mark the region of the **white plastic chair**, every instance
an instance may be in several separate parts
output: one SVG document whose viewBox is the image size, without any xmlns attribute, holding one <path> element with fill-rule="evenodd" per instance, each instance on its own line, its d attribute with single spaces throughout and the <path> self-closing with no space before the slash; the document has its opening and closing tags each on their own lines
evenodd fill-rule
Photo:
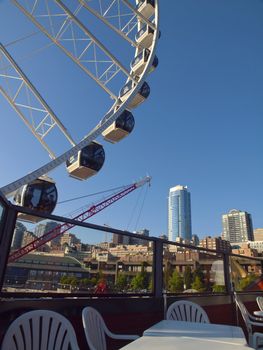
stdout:
<svg viewBox="0 0 263 350">
<path fill-rule="evenodd" d="M 23 314 L 13 321 L 9 327 L 4 337 L 1 348 L 3 350 L 49 350 L 53 349 L 68 350 L 79 350 L 76 335 L 73 327 L 69 321 L 62 315 L 53 311 L 47 310 L 34 310 Z"/>
<path fill-rule="evenodd" d="M 102 317 L 99 312 L 95 309 L 91 307 L 85 307 L 82 312 L 82 317 L 83 325 L 86 337 L 90 350 L 106 350 L 106 335 L 111 338 L 115 339 L 132 340 L 139 338 L 139 335 L 133 335 L 115 334 L 110 331 L 107 327 Z"/>
<path fill-rule="evenodd" d="M 209 323 L 210 323 L 208 316 L 204 309 L 200 306 L 199 305 L 189 301 L 182 300 L 174 302 L 170 305 L 167 311 L 166 315 L 166 319 L 168 320 L 189 321 L 187 322 Z"/>
<path fill-rule="evenodd" d="M 256 299 L 258 306 L 261 311 L 263 311 L 263 297 L 257 297 Z"/>
<path fill-rule="evenodd" d="M 236 292 L 235 295 L 235 300 L 236 304 L 239 309 L 247 329 L 248 335 L 248 344 L 256 349 L 257 349 L 263 345 L 263 333 L 261 333 L 257 332 L 253 333 L 253 326 L 258 326 L 263 327 L 263 325 L 262 318 L 255 317 L 249 313 L 242 301 L 237 297 Z"/>
</svg>

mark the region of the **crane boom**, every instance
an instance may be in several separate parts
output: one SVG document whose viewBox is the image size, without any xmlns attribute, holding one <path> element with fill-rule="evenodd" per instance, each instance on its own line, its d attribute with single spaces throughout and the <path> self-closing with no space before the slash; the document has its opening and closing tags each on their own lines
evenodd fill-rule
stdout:
<svg viewBox="0 0 263 350">
<path fill-rule="evenodd" d="M 148 176 L 143 179 L 139 181 L 127 186 L 122 190 L 109 197 L 102 201 L 96 204 L 91 206 L 73 218 L 76 220 L 82 222 L 88 219 L 109 206 L 135 190 L 140 187 L 147 183 L 150 183 L 151 177 Z M 65 223 L 56 226 L 56 227 L 43 235 L 37 238 L 23 247 L 10 254 L 8 259 L 8 263 L 13 262 L 25 255 L 45 244 L 51 240 L 64 233 L 76 225 L 69 223 Z"/>
</svg>

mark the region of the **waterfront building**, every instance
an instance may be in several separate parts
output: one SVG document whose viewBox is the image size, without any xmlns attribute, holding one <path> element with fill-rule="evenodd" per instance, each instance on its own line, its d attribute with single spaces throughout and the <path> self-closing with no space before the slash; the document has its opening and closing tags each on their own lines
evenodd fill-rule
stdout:
<svg viewBox="0 0 263 350">
<path fill-rule="evenodd" d="M 208 236 L 200 240 L 199 245 L 201 247 L 209 249 L 225 251 L 229 252 L 231 250 L 231 246 L 229 241 L 225 240 L 220 237 L 214 237 Z"/>
<path fill-rule="evenodd" d="M 191 204 L 190 193 L 186 186 L 179 185 L 172 188 L 170 188 L 168 200 L 168 237 L 170 241 L 176 241 L 176 238 L 180 238 L 189 243 L 192 239 L 191 216 Z"/>
<path fill-rule="evenodd" d="M 263 240 L 259 241 L 260 240 L 255 241 L 257 240 L 253 241 L 249 241 L 247 242 L 252 250 L 253 249 L 255 249 L 260 255 L 263 251 Z"/>
<path fill-rule="evenodd" d="M 67 232 L 60 237 L 60 244 L 62 247 L 69 246 L 67 247 L 71 247 L 75 246 L 78 250 L 81 250 L 81 243 L 80 239 L 79 239 L 75 236 L 77 235 Z"/>
<path fill-rule="evenodd" d="M 259 255 L 257 249 L 253 247 L 252 247 L 250 242 L 238 242 L 240 243 L 236 243 L 232 244 L 232 253 L 235 254 L 247 256 L 252 257 L 256 257 Z"/>
<path fill-rule="evenodd" d="M 253 228 L 251 216 L 248 212 L 233 209 L 227 214 L 223 214 L 222 217 L 223 232 L 222 237 L 227 240 L 231 243 L 240 242 L 254 241 Z"/>
</svg>

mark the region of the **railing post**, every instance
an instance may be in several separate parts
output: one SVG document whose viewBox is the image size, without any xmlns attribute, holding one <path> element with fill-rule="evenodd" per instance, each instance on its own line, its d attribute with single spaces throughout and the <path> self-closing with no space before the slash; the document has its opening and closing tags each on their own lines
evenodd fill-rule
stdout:
<svg viewBox="0 0 263 350">
<path fill-rule="evenodd" d="M 223 253 L 224 272 L 225 285 L 226 289 L 226 293 L 232 295 L 233 289 L 232 282 L 231 284 L 230 271 L 230 258 L 228 253 Z"/>
<path fill-rule="evenodd" d="M 154 296 L 157 297 L 162 297 L 163 285 L 163 244 L 161 240 L 155 240 L 154 245 L 153 265 L 153 269 L 154 277 L 153 275 L 154 285 Z"/>
<path fill-rule="evenodd" d="M 1 291 L 4 280 L 4 276 L 5 270 L 7 266 L 7 261 L 11 243 L 16 222 L 17 212 L 11 205 L 5 207 L 5 211 L 6 211 L 4 218 L 3 223 L 1 226 L 1 233 L 0 248 L 1 253 L 0 256 L 0 291 Z"/>
</svg>

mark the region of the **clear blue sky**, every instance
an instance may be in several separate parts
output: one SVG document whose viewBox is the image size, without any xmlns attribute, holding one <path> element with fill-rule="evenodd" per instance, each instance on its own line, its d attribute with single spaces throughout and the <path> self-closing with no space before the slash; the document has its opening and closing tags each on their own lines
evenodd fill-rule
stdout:
<svg viewBox="0 0 263 350">
<path fill-rule="evenodd" d="M 148 191 L 140 214 L 145 189 L 136 191 L 95 217 L 92 222 L 130 230 L 148 228 L 151 235 L 157 236 L 167 232 L 167 199 L 169 188 L 179 184 L 189 186 L 192 202 L 192 231 L 201 237 L 205 235 L 217 235 L 221 233 L 221 215 L 234 208 L 251 212 L 254 228 L 263 227 L 262 206 L 263 191 L 262 178 L 263 169 L 262 162 L 263 136 L 263 0 L 160 0 L 160 18 L 162 35 L 158 46 L 159 68 L 147 79 L 152 89 L 148 100 L 133 112 L 136 119 L 136 128 L 130 136 L 118 144 L 105 143 L 106 161 L 101 171 L 84 183 L 69 179 L 63 166 L 50 174 L 57 182 L 59 201 L 128 184 L 148 174 L 152 176 L 152 184 Z M 29 55 L 35 48 L 42 47 L 49 42 L 40 34 L 28 40 L 9 46 L 10 51 L 41 93 L 70 131 L 76 140 L 80 140 L 101 118 L 109 106 L 109 98 L 87 77 L 54 46 L 37 54 Z M 3 186 L 48 161 L 49 157 L 23 124 L 1 95 L 1 162 L 0 186 Z M 0 23 L 1 43 L 7 44 L 35 30 L 25 17 L 7 0 L 0 2 Z M 54 213 L 61 215 L 85 205 L 84 201 L 58 206 Z M 59 147 L 62 143 L 54 136 L 50 143 Z M 118 46 L 110 48 L 118 56 Z"/>
</svg>

